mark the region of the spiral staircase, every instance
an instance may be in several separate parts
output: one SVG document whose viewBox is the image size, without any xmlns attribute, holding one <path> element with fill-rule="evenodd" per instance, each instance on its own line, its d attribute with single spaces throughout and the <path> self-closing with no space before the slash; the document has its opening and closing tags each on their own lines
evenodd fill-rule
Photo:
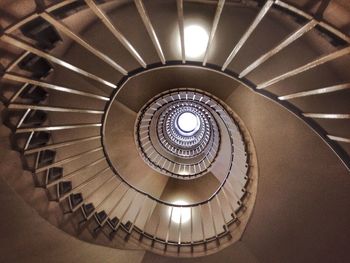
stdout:
<svg viewBox="0 0 350 263">
<path fill-rule="evenodd" d="M 1 208 L 4 214 L 1 227 L 4 262 L 50 261 L 55 262 L 211 262 L 218 260 L 225 262 L 348 262 L 350 257 L 347 247 L 349 243 L 350 167 L 350 87 L 349 38 L 345 28 L 349 21 L 350 5 L 345 1 L 327 1 L 141 0 L 98 0 L 30 1 L 19 0 L 0 3 L 1 27 L 0 42 L 1 54 L 0 97 L 2 102 L 1 153 Z M 203 52 L 198 56 L 191 56 L 186 29 L 192 25 L 200 26 L 208 33 Z M 32 255 L 37 246 L 43 247 Z"/>
</svg>

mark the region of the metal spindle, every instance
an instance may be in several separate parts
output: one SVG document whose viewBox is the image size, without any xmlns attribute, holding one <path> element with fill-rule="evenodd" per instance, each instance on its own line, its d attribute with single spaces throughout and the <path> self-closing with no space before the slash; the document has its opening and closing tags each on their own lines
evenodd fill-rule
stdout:
<svg viewBox="0 0 350 263">
<path fill-rule="evenodd" d="M 131 188 L 127 188 L 116 203 L 109 212 L 108 215 L 108 217 L 107 218 L 110 218 L 111 216 L 119 205 L 120 203 L 124 198 Z M 112 228 L 114 227 L 112 226 L 111 226 Z M 124 183 L 123 181 L 123 183 L 122 186 Z M 106 218 L 106 222 L 107 220 Z"/>
<path fill-rule="evenodd" d="M 46 12 L 41 12 L 40 16 L 60 31 L 77 43 L 86 49 L 94 55 L 124 75 L 127 75 L 128 72 L 121 66 L 110 58 L 110 57 L 98 50 L 89 44 L 78 35 L 73 32 L 69 28 L 59 21 L 55 19 L 52 15 Z"/>
<path fill-rule="evenodd" d="M 19 75 L 15 73 L 11 73 L 7 72 L 2 77 L 3 79 L 15 81 L 23 83 L 27 85 L 30 84 L 41 87 L 54 90 L 56 91 L 63 92 L 75 95 L 78 95 L 91 98 L 106 101 L 111 100 L 107 97 L 87 92 L 77 90 L 57 85 L 42 81 L 43 80 L 37 80 L 29 78 L 28 77 Z"/>
<path fill-rule="evenodd" d="M 142 232 L 142 234 L 143 236 L 145 232 L 151 218 L 151 216 L 156 205 L 157 205 L 157 201 L 156 203 L 153 199 L 152 201 L 153 203 L 150 210 L 149 210 L 146 221 L 145 222 Z"/>
<path fill-rule="evenodd" d="M 183 0 L 177 0 L 177 6 L 178 20 L 180 37 L 181 49 L 182 63 L 186 63 L 185 43 L 184 28 L 184 23 L 183 4 Z"/>
<path fill-rule="evenodd" d="M 241 78 L 247 75 L 263 63 L 286 47 L 309 31 L 315 27 L 318 23 L 316 20 L 311 20 L 302 27 L 289 36 L 285 39 L 278 45 L 274 48 L 263 55 L 258 59 L 250 65 L 239 74 L 239 78 Z"/>
<path fill-rule="evenodd" d="M 162 63 L 163 64 L 165 64 L 166 61 L 160 44 L 157 36 L 150 20 L 145 8 L 142 0 L 134 0 L 134 2 L 136 6 L 142 20 L 151 39 L 153 44 Z"/>
<path fill-rule="evenodd" d="M 218 25 L 221 15 L 223 8 L 224 8 L 225 0 L 219 0 L 218 2 L 216 11 L 213 22 L 212 27 L 207 45 L 203 61 L 202 65 L 205 67 L 208 59 L 209 53 Z"/>
<path fill-rule="evenodd" d="M 93 162 L 83 166 L 66 175 L 63 176 L 56 181 L 52 182 L 53 183 L 48 183 L 46 184 L 46 188 L 51 187 L 51 186 L 56 184 L 62 181 L 64 181 L 70 179 L 74 177 L 83 171 L 87 170 L 100 163 L 101 162 L 107 160 L 105 159 L 107 158 L 103 157 Z"/>
<path fill-rule="evenodd" d="M 232 61 L 235 56 L 236 56 L 238 52 L 242 47 L 245 43 L 249 37 L 258 25 L 269 10 L 272 5 L 273 5 L 274 1 L 275 0 L 267 0 L 265 4 L 260 11 L 252 23 L 241 38 L 232 51 L 225 62 L 222 68 L 222 71 L 224 71 Z"/>
<path fill-rule="evenodd" d="M 138 193 L 139 192 L 135 191 L 135 194 L 132 199 L 129 203 L 127 207 L 120 218 L 118 223 L 116 227 L 115 228 L 116 231 L 124 219 L 125 216 L 130 209 L 130 208 L 136 197 Z"/>
<path fill-rule="evenodd" d="M 231 209 L 232 213 L 232 215 L 235 217 L 233 218 L 237 218 L 237 215 L 233 206 L 232 207 L 232 202 L 231 204 L 230 200 L 227 195 L 224 188 L 225 187 L 221 188 L 221 192 L 223 193 L 225 199 L 229 205 Z"/>
<path fill-rule="evenodd" d="M 172 205 L 171 209 L 168 223 L 166 236 L 165 241 L 165 243 L 168 243 L 169 236 L 171 224 L 173 212 L 173 208 L 174 208 Z"/>
<path fill-rule="evenodd" d="M 108 17 L 96 3 L 92 0 L 85 0 L 86 3 L 89 7 L 95 14 L 103 23 L 109 30 L 120 42 L 129 52 L 140 64 L 143 68 L 147 68 L 147 64 L 145 62 L 136 50 L 122 33 L 113 25 L 111 21 Z"/>
<path fill-rule="evenodd" d="M 9 34 L 5 34 L 0 37 L 2 41 L 22 49 L 30 52 L 36 55 L 51 61 L 52 62 L 68 69 L 79 74 L 92 79 L 114 89 L 118 86 L 93 74 L 82 69 L 67 62 L 48 53 L 35 47 L 28 43 L 16 37 L 8 35 Z"/>
<path fill-rule="evenodd" d="M 319 95 L 334 92 L 349 89 L 350 87 L 350 83 L 343 83 L 345 84 L 340 84 L 323 88 L 306 91 L 296 93 L 287 95 L 281 96 L 278 97 L 279 100 L 286 100 L 303 97 L 315 95 Z"/>
<path fill-rule="evenodd" d="M 76 186 L 67 193 L 62 196 L 61 197 L 58 191 L 58 199 L 57 201 L 59 202 L 66 198 L 67 197 L 72 193 L 75 191 L 78 191 L 84 188 L 99 177 L 100 176 L 105 173 L 105 172 L 109 170 L 109 167 L 107 167 L 102 170 L 96 173 L 88 179 L 84 181 L 78 185 Z"/>
<path fill-rule="evenodd" d="M 141 211 L 143 207 L 143 206 L 148 198 L 146 195 L 143 198 L 143 200 L 140 205 L 136 214 L 131 224 L 130 228 L 128 232 L 131 233 L 134 227 L 135 223 L 136 223 Z"/>
<path fill-rule="evenodd" d="M 212 223 L 214 231 L 215 237 L 218 238 L 218 237 L 215 221 L 214 216 L 212 210 L 211 203 L 209 200 L 208 204 L 210 216 L 212 220 Z"/>
<path fill-rule="evenodd" d="M 67 125 L 49 126 L 34 127 L 26 128 L 20 128 L 16 129 L 15 133 L 26 133 L 30 132 L 47 131 L 54 131 L 71 129 L 86 128 L 95 128 L 100 127 L 103 125 L 100 123 L 92 123 L 90 124 L 83 124 Z"/>
<path fill-rule="evenodd" d="M 199 205 L 200 217 L 201 223 L 201 227 L 202 231 L 203 241 L 206 242 L 204 227 L 203 217 L 202 210 L 202 205 Z"/>
<path fill-rule="evenodd" d="M 94 136 L 77 139 L 68 141 L 66 141 L 59 143 L 51 144 L 39 147 L 26 150 L 22 153 L 25 155 L 36 153 L 41 151 L 48 150 L 58 149 L 64 147 L 70 146 L 82 143 L 96 140 L 101 139 L 101 137 L 99 134 L 98 136 Z"/>
<path fill-rule="evenodd" d="M 181 236 L 182 220 L 182 216 L 183 218 L 182 211 L 183 207 L 180 207 L 180 221 L 178 227 L 178 245 L 182 244 L 181 243 Z"/>
<path fill-rule="evenodd" d="M 293 70 L 287 72 L 283 74 L 272 79 L 262 83 L 257 86 L 257 89 L 263 89 L 268 87 L 281 81 L 309 70 L 313 68 L 341 57 L 350 53 L 350 46 L 344 48 L 331 53 L 327 55 L 321 57 L 315 60 Z"/>
<path fill-rule="evenodd" d="M 14 94 L 9 101 L 9 104 L 13 103 L 22 93 L 28 86 L 29 85 L 28 83 L 24 83 L 18 91 L 14 93 Z"/>
<path fill-rule="evenodd" d="M 84 109 L 75 108 L 61 107 L 47 106 L 39 105 L 19 104 L 11 104 L 7 107 L 10 109 L 21 110 L 21 109 L 38 110 L 54 112 L 71 113 L 82 113 L 93 114 L 97 114 L 101 115 L 105 112 L 100 110 Z"/>
<path fill-rule="evenodd" d="M 38 173 L 46 170 L 53 167 L 61 166 L 65 164 L 69 163 L 81 158 L 85 157 L 85 156 L 102 150 L 102 147 L 100 147 L 90 150 L 84 152 L 64 159 L 48 165 L 42 167 L 35 170 L 35 173 Z"/>
<path fill-rule="evenodd" d="M 27 109 L 20 119 L 17 125 L 16 124 L 16 129 L 19 129 L 22 125 L 26 118 L 29 114 L 31 111 L 31 109 Z"/>
</svg>

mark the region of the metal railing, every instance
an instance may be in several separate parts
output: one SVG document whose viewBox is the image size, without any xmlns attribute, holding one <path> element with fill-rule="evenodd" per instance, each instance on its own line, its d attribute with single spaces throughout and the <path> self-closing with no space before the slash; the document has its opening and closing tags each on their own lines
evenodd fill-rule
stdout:
<svg viewBox="0 0 350 263">
<path fill-rule="evenodd" d="M 61 149 L 86 142 L 100 140 L 103 148 L 98 147 L 36 169 L 36 173 L 44 172 L 54 167 L 62 166 L 103 149 L 104 156 L 65 175 L 53 182 L 47 184 L 46 187 L 58 187 L 59 183 L 72 179 L 80 173 L 106 161 L 110 170 L 118 176 L 109 159 L 104 146 L 104 122 L 25 127 L 21 126 L 31 112 L 38 111 L 74 114 L 101 114 L 108 115 L 108 110 L 88 109 L 17 103 L 18 99 L 29 84 L 39 86 L 49 90 L 95 99 L 107 103 L 113 101 L 124 84 L 131 78 L 158 68 L 182 66 L 201 68 L 219 73 L 238 81 L 255 92 L 272 100 L 296 115 L 318 134 L 350 171 L 350 157 L 337 142 L 350 143 L 350 138 L 329 134 L 312 118 L 350 119 L 349 114 L 326 113 L 305 113 L 288 101 L 297 98 L 342 91 L 350 88 L 349 83 L 342 83 L 313 90 L 277 96 L 265 89 L 279 82 L 331 61 L 350 54 L 350 37 L 326 22 L 322 21 L 291 5 L 279 0 L 268 0 L 233 49 L 222 66 L 209 64 L 209 55 L 222 12 L 225 6 L 225 1 L 219 0 L 204 58 L 201 63 L 186 61 L 184 38 L 184 20 L 185 12 L 182 0 L 177 0 L 177 8 L 179 31 L 181 42 L 181 60 L 175 62 L 166 60 L 155 30 L 141 0 L 135 0 L 135 4 L 159 57 L 161 64 L 148 65 L 132 45 L 113 24 L 109 18 L 93 0 L 85 0 L 86 4 L 116 38 L 142 67 L 132 72 L 128 72 L 106 55 L 92 46 L 54 17 L 50 13 L 76 1 L 77 0 L 67 0 L 44 7 L 2 30 L 0 41 L 21 49 L 23 53 L 5 68 L 1 78 L 23 84 L 7 102 L 8 109 L 23 112 L 14 133 L 28 135 L 22 151 L 24 155 L 39 154 L 44 151 Z M 140 239 L 150 240 L 149 245 L 153 246 L 155 242 L 163 245 L 166 250 L 168 245 L 179 247 L 191 247 L 216 242 L 230 234 L 230 225 L 239 222 L 239 213 L 244 207 L 244 198 L 248 193 L 247 188 L 248 176 L 242 178 L 242 194 L 237 196 L 228 174 L 218 190 L 205 201 L 189 205 L 167 203 L 138 189 L 119 176 L 110 177 L 101 183 L 108 183 L 113 178 L 117 178 L 118 182 L 93 209 L 88 215 L 83 207 L 97 191 L 102 191 L 102 187 L 97 187 L 94 192 L 84 197 L 84 201 L 73 207 L 73 194 L 80 190 L 97 177 L 91 177 L 62 195 L 58 191 L 58 198 L 61 202 L 68 198 L 73 210 L 82 209 L 87 220 L 94 217 L 100 228 L 107 224 L 114 232 L 121 228 L 128 236 L 137 233 Z M 125 76 L 117 85 L 67 62 L 19 38 L 14 32 L 27 23 L 41 16 L 60 31 L 88 50 L 94 55 Z M 262 67 L 263 63 L 317 26 L 348 43 L 346 47 L 312 61 L 302 66 L 259 84 L 252 83 L 247 76 L 256 69 Z M 304 25 L 256 60 L 239 73 L 230 71 L 229 66 L 257 26 L 275 5 L 307 20 Z M 48 60 L 76 73 L 115 89 L 111 98 L 54 84 L 18 74 L 12 71 L 30 53 Z M 64 131 L 77 128 L 100 128 L 100 134 L 71 140 L 47 143 L 36 147 L 30 147 L 34 134 L 40 132 Z M 121 186 L 126 188 L 113 207 L 109 208 L 104 207 Z M 189 222 L 185 233 L 184 209 L 189 209 Z M 106 211 L 106 217 L 102 220 L 97 216 L 100 211 Z M 180 216 L 178 223 L 173 223 L 172 218 L 177 212 Z M 125 206 L 119 207 L 131 193 L 131 198 Z M 241 168 L 243 173 L 249 174 L 249 167 Z M 211 226 L 210 235 L 206 233 L 208 224 Z M 171 211 L 166 215 L 160 216 L 163 211 Z M 220 223 L 215 222 L 218 218 L 217 214 L 221 215 Z M 237 149 L 238 153 L 244 154 L 244 149 Z M 142 203 L 135 201 L 142 197 Z M 203 216 L 206 209 L 208 217 Z M 131 209 L 137 213 L 130 214 Z M 218 211 L 214 216 L 214 208 Z M 135 204 L 139 205 L 133 210 Z"/>
</svg>

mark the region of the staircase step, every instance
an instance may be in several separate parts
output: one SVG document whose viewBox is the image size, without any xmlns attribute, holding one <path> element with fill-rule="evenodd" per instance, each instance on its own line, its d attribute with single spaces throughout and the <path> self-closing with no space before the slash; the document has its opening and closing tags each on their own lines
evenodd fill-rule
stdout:
<svg viewBox="0 0 350 263">
<path fill-rule="evenodd" d="M 41 147 L 42 146 L 46 145 L 49 141 L 51 137 L 50 133 L 46 132 L 36 132 L 32 137 L 29 143 L 29 148 Z"/>
<path fill-rule="evenodd" d="M 78 194 L 71 194 L 69 198 L 70 204 L 71 209 L 74 210 L 77 206 L 83 202 L 83 197 L 81 193 L 76 193 Z"/>
<path fill-rule="evenodd" d="M 21 98 L 24 99 L 28 99 L 34 104 L 38 104 L 38 103 L 43 101 L 48 97 L 48 93 L 42 88 L 41 87 L 29 84 L 23 91 L 20 95 Z"/>
<path fill-rule="evenodd" d="M 40 151 L 38 162 L 38 166 L 45 166 L 53 163 L 56 156 L 56 151 L 50 150 L 45 150 L 41 152 Z"/>
<path fill-rule="evenodd" d="M 47 115 L 46 112 L 38 110 L 34 111 L 31 111 L 25 119 L 23 123 L 23 124 L 28 125 L 35 126 L 39 126 L 43 124 L 47 119 Z"/>
<path fill-rule="evenodd" d="M 88 217 L 94 212 L 95 208 L 93 204 L 91 203 L 87 203 L 89 204 L 84 204 L 82 207 L 83 212 L 85 217 Z"/>
<path fill-rule="evenodd" d="M 119 220 L 117 217 L 115 217 L 113 218 L 108 220 L 108 222 L 112 229 L 115 229 L 118 224 Z"/>
<path fill-rule="evenodd" d="M 43 58 L 36 55 L 30 53 L 25 57 L 23 59 L 18 65 L 22 70 L 28 71 L 32 73 L 32 77 L 35 78 L 39 79 L 48 76 L 51 71 L 53 68 L 52 64 L 47 60 Z"/>
<path fill-rule="evenodd" d="M 107 217 L 107 213 L 104 211 L 100 211 L 102 212 L 95 213 L 95 217 L 98 222 L 99 225 L 100 223 L 100 225 L 105 221 Z"/>
<path fill-rule="evenodd" d="M 41 49 L 50 50 L 54 48 L 57 44 L 58 42 L 62 41 L 62 39 L 59 34 L 57 30 L 50 24 L 40 17 L 37 18 L 32 20 L 21 27 L 20 28 L 21 32 L 27 37 L 36 41 L 38 45 Z"/>
<path fill-rule="evenodd" d="M 71 191 L 72 187 L 72 183 L 69 181 L 63 181 L 58 184 L 58 190 L 59 196 L 62 196 L 70 191 Z"/>
<path fill-rule="evenodd" d="M 59 167 L 53 167 L 49 169 L 47 173 L 47 178 L 46 183 L 49 184 L 61 178 L 62 178 L 63 174 L 63 168 Z"/>
</svg>

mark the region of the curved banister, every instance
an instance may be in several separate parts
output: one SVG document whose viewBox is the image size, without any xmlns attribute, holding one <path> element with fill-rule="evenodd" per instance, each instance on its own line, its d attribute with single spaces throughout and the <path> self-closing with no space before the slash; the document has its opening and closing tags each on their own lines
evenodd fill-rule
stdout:
<svg viewBox="0 0 350 263">
<path fill-rule="evenodd" d="M 164 56 L 156 34 L 141 0 L 134 0 L 138 10 L 160 58 L 160 62 L 147 65 L 130 44 L 111 23 L 108 18 L 92 0 L 85 1 L 92 10 L 120 41 L 124 41 L 123 45 L 128 47 L 128 51 L 138 60 L 142 67 L 128 72 L 122 70 L 124 76 L 117 85 L 111 83 L 103 79 L 70 64 L 63 60 L 26 43 L 10 34 L 35 18 L 42 16 L 54 25 L 72 36 L 78 42 L 107 62 L 112 63 L 104 54 L 94 49 L 54 18 L 50 16 L 50 13 L 78 0 L 67 0 L 44 7 L 44 13 L 33 12 L 18 22 L 3 29 L 0 35 L 0 40 L 26 50 L 8 66 L 0 77 L 20 82 L 24 84 L 34 83 L 53 90 L 75 94 L 106 101 L 104 111 L 92 109 L 68 108 L 22 104 L 16 104 L 15 100 L 26 86 L 23 86 L 11 99 L 7 108 L 28 111 L 35 110 L 78 113 L 104 114 L 102 123 L 80 124 L 56 126 L 20 127 L 27 115 L 23 116 L 17 128 L 16 133 L 30 133 L 23 154 L 38 153 L 45 150 L 72 145 L 76 141 L 57 143 L 43 146 L 39 148 L 26 149 L 35 132 L 92 127 L 100 127 L 100 135 L 83 139 L 77 139 L 77 142 L 100 139 L 103 152 L 109 167 L 121 182 L 98 205 L 95 209 L 96 212 L 101 206 L 120 185 L 125 185 L 129 187 L 108 214 L 106 221 L 100 222 L 100 226 L 106 223 L 123 198 L 130 190 L 134 191 L 132 199 L 123 213 L 114 229 L 121 227 L 130 234 L 134 229 L 147 237 L 146 228 L 152 214 L 153 209 L 159 204 L 171 209 L 168 221 L 168 226 L 165 239 L 157 238 L 159 221 L 152 239 L 166 245 L 170 244 L 178 246 L 191 246 L 195 244 L 201 244 L 215 240 L 228 233 L 227 228 L 237 218 L 236 209 L 232 205 L 224 187 L 234 192 L 232 184 L 228 179 L 234 164 L 232 154 L 230 158 L 230 167 L 224 179 L 212 195 L 206 200 L 190 204 L 174 204 L 157 198 L 127 182 L 118 172 L 113 165 L 106 150 L 105 139 L 105 125 L 110 107 L 118 94 L 129 80 L 146 73 L 160 69 L 181 67 L 196 68 L 211 71 L 229 78 L 276 103 L 289 111 L 309 126 L 330 148 L 338 157 L 350 172 L 350 157 L 336 141 L 349 142 L 349 139 L 327 134 L 326 130 L 310 118 L 321 115 L 305 113 L 287 100 L 304 94 L 300 93 L 279 97 L 272 93 L 262 89 L 288 77 L 301 73 L 305 69 L 318 66 L 322 63 L 344 56 L 350 52 L 349 46 L 301 67 L 258 85 L 252 82 L 245 76 L 277 52 L 305 33 L 317 26 L 345 41 L 349 45 L 350 37 L 324 21 L 320 21 L 311 15 L 291 5 L 279 0 L 268 0 L 251 26 L 232 51 L 223 66 L 211 64 L 207 62 L 210 45 L 215 33 L 221 13 L 224 6 L 223 1 L 219 1 L 213 24 L 210 41 L 207 48 L 203 62 L 186 61 L 184 47 L 183 18 L 183 1 L 177 0 L 180 29 L 182 60 L 174 61 L 167 61 Z M 233 59 L 262 18 L 274 4 L 305 18 L 308 22 L 288 39 L 262 56 L 239 74 L 226 68 Z M 16 65 L 31 52 L 46 58 L 80 74 L 89 77 L 115 89 L 110 98 L 75 90 L 28 78 L 19 76 L 11 72 Z M 180 220 L 177 241 L 171 240 L 169 236 L 172 215 L 175 208 L 189 208 L 191 215 L 191 241 L 183 241 L 181 237 L 182 214 Z M 193 228 L 192 213 L 194 208 L 198 208 L 201 214 L 203 205 L 208 205 L 209 211 L 213 225 L 214 235 L 206 238 L 204 228 L 203 220 L 201 216 L 201 226 L 203 233 L 203 239 L 195 242 L 192 235 Z M 142 209 L 142 205 L 133 219 L 129 228 L 125 227 L 122 222 L 138 194 L 143 195 L 143 203 L 150 199 L 153 203 L 143 229 L 137 228 L 136 223 Z M 224 223 L 224 231 L 220 232 L 216 227 L 212 207 L 214 201 L 218 204 Z M 220 193 L 224 196 L 232 210 L 233 221 L 227 222 L 219 198 Z M 38 168 L 36 172 L 42 172 L 58 164 L 65 163 L 76 159 L 84 154 L 100 150 L 100 147 L 43 167 Z M 239 197 L 235 196 L 240 208 L 244 206 Z M 317 91 L 310 91 L 306 94 L 318 95 Z M 246 192 L 246 184 L 241 191 Z M 229 144 L 233 145 L 231 135 Z M 343 86 L 335 90 L 343 90 Z M 343 114 L 347 119 L 349 114 Z M 227 129 L 226 122 L 222 119 Z M 74 187 L 69 193 L 73 193 Z M 187 89 L 177 89 L 182 91 Z M 62 181 L 67 177 L 63 177 Z"/>
</svg>

